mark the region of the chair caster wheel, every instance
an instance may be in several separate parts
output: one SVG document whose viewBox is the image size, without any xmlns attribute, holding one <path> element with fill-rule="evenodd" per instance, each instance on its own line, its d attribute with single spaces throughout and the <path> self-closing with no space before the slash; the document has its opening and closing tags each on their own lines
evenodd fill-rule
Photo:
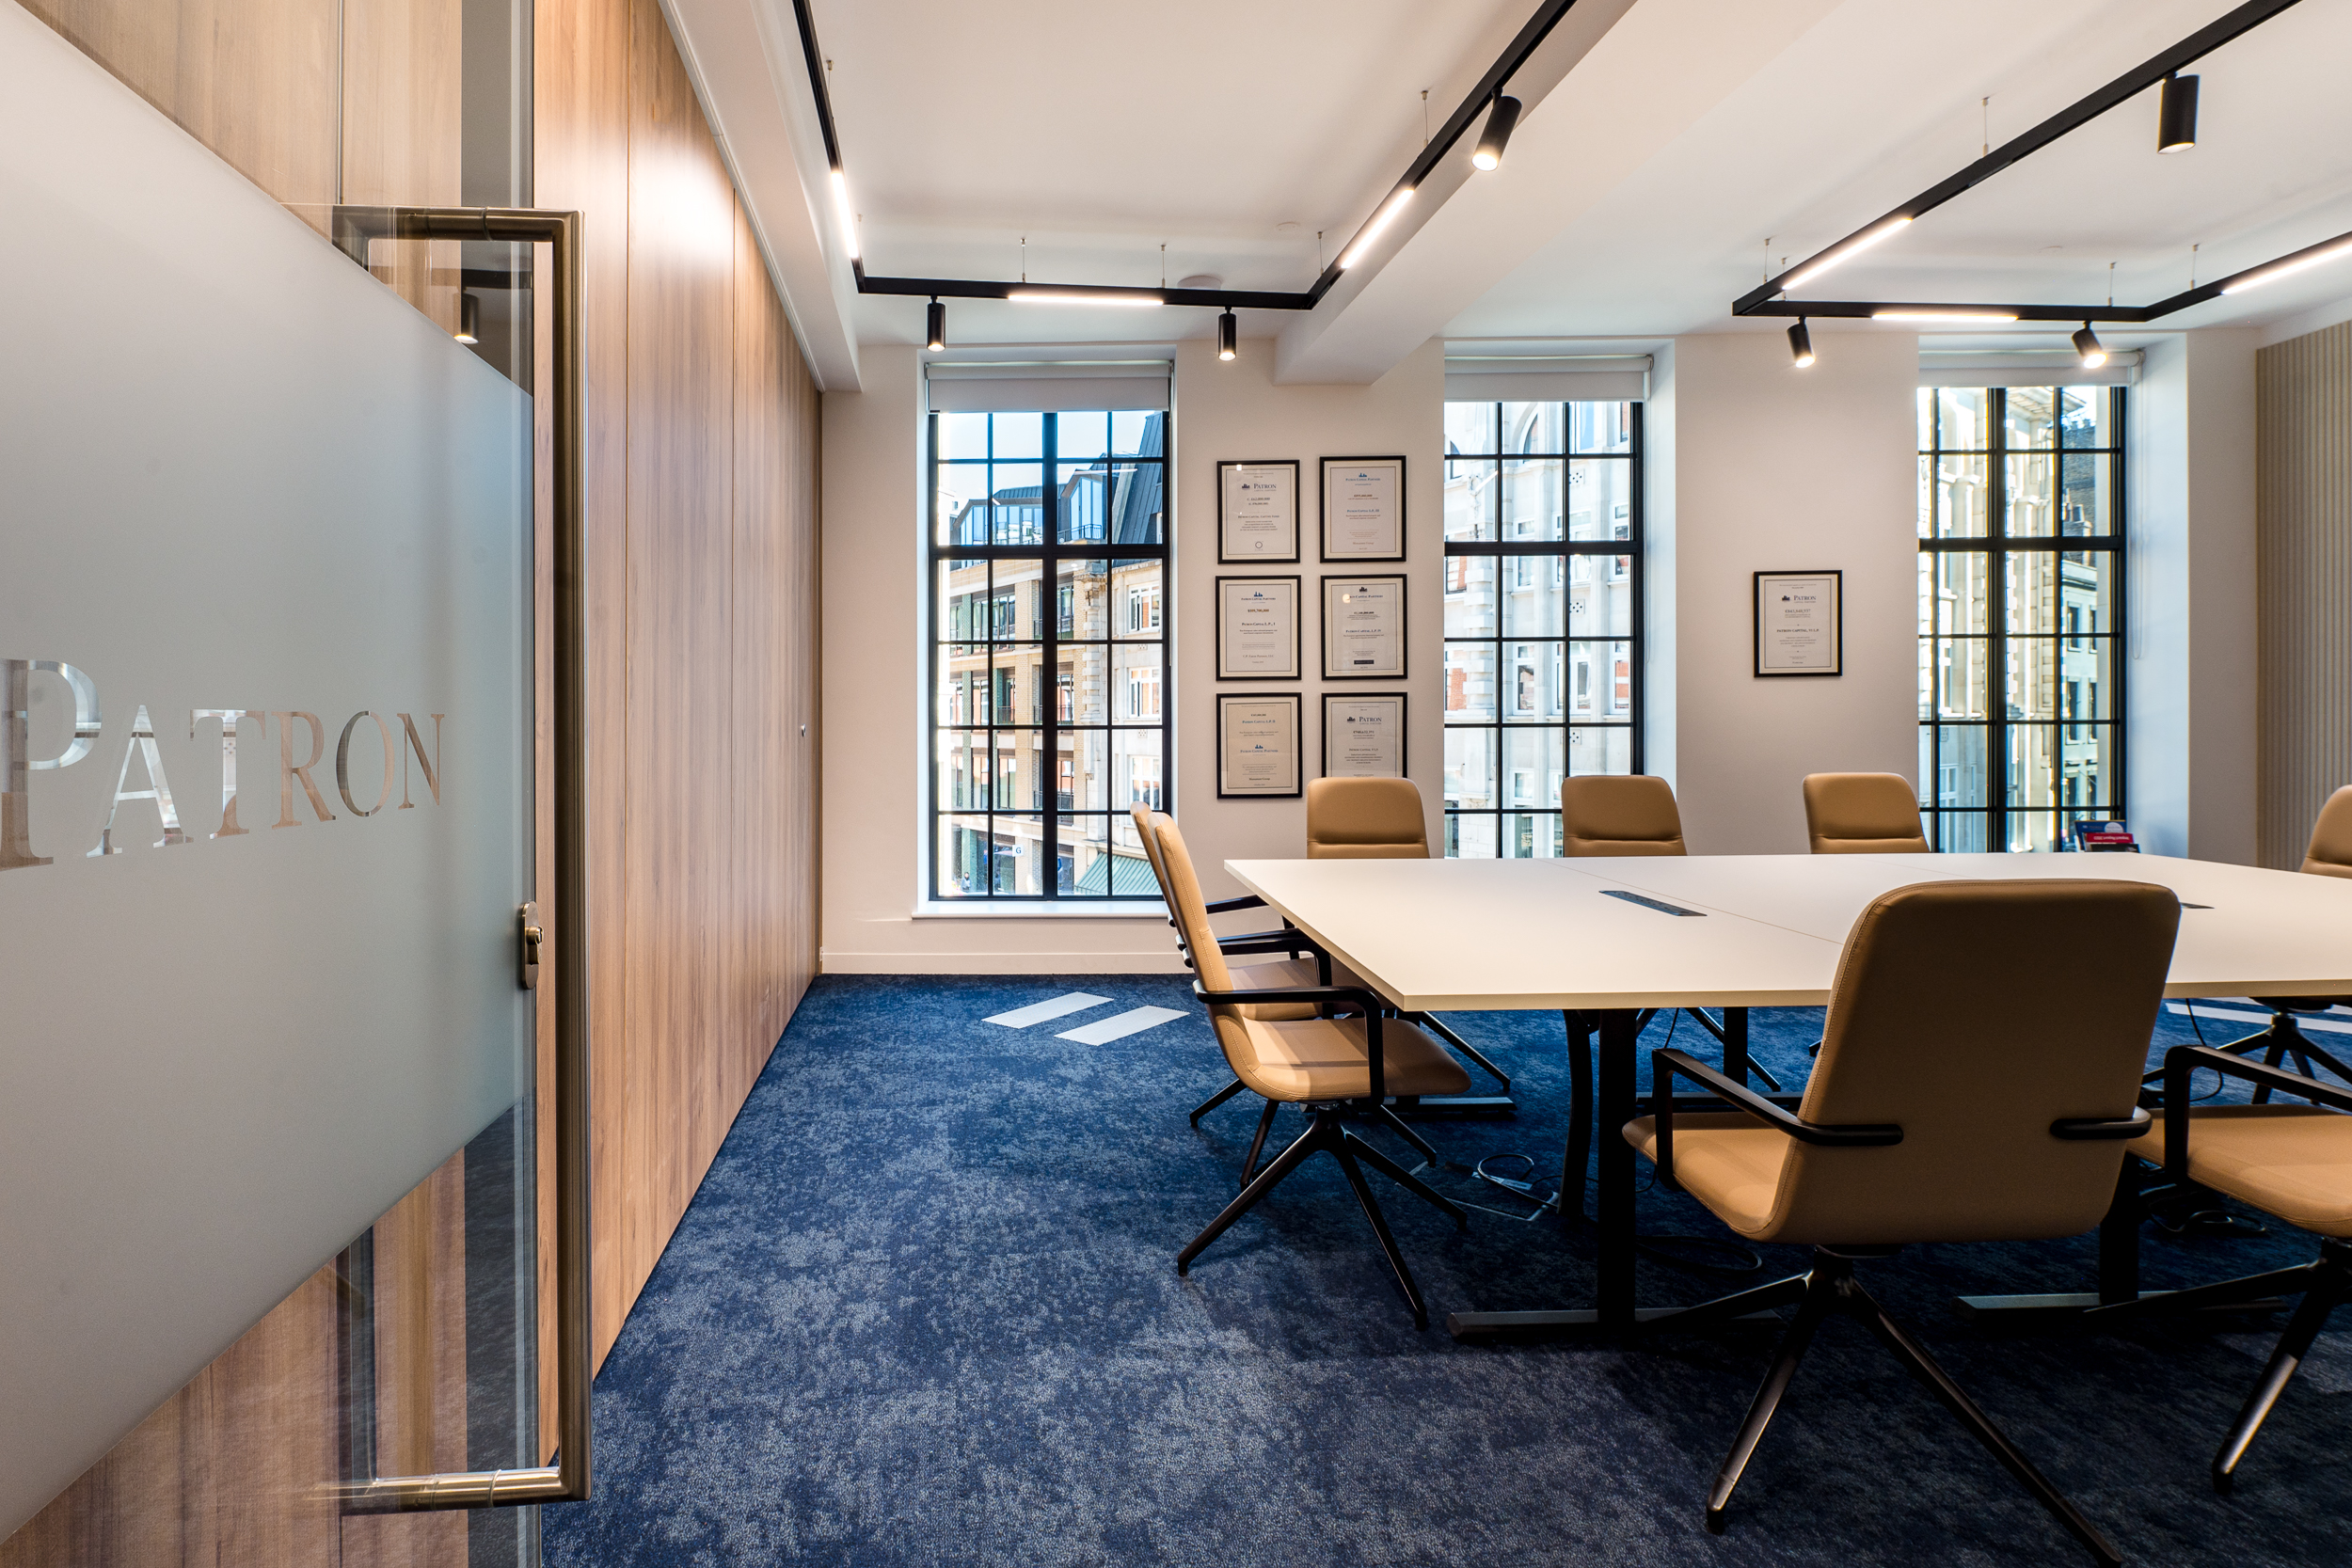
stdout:
<svg viewBox="0 0 2352 1568">
<path fill-rule="evenodd" d="M 2233 1471 L 2216 1470 L 2212 1475 L 2213 1488 L 2217 1495 L 2228 1497 L 2233 1492 L 2234 1480 Z"/>
<path fill-rule="evenodd" d="M 1710 1508 L 1706 1511 L 1704 1520 L 1708 1533 L 1720 1536 L 1725 1531 L 1726 1520 L 1723 1511 Z"/>
</svg>

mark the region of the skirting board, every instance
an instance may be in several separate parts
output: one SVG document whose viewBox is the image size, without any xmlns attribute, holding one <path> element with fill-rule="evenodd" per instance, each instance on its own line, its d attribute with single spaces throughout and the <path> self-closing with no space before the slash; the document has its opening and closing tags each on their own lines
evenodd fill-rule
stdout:
<svg viewBox="0 0 2352 1568">
<path fill-rule="evenodd" d="M 823 974 L 1184 974 L 1185 967 L 1174 951 L 1172 940 L 1165 946 L 1136 952 L 1065 951 L 984 952 L 841 952 L 820 949 L 819 972 Z"/>
</svg>

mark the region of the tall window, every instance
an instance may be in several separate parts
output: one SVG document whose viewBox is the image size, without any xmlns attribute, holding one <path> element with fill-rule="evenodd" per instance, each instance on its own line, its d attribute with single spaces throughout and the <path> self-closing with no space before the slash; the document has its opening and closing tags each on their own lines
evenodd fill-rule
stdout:
<svg viewBox="0 0 2352 1568">
<path fill-rule="evenodd" d="M 1921 803 L 1936 847 L 1955 851 L 2050 849 L 2074 821 L 2123 816 L 2121 633 L 2124 552 L 2123 389 L 2093 387 L 1923 389 L 1919 394 L 1919 728 Z"/>
<path fill-rule="evenodd" d="M 1137 802 L 1166 809 L 1162 781 L 1169 776 L 1164 694 L 1169 684 L 1163 610 L 1168 565 L 1164 412 L 933 413 L 931 417 L 930 624 L 933 652 L 930 884 L 933 898 L 1157 898 L 1157 889 L 1126 812 Z"/>
<path fill-rule="evenodd" d="M 1640 768 L 1640 633 L 1642 562 L 1641 405 L 1631 403 L 1454 402 L 1446 404 L 1445 539 L 1445 854 L 1463 857 L 1549 857 L 1561 853 L 1559 786 L 1568 773 L 1631 773 Z"/>
</svg>

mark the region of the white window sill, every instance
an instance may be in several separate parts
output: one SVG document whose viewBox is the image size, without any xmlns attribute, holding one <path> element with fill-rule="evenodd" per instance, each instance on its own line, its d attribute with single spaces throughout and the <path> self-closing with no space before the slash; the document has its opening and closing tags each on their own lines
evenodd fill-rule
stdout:
<svg viewBox="0 0 2352 1568">
<path fill-rule="evenodd" d="M 1021 901 L 975 898 L 968 900 L 927 900 L 918 902 L 912 912 L 914 919 L 1122 919 L 1165 923 L 1168 916 L 1164 904 L 1156 899 L 1148 901 L 1071 899 Z"/>
</svg>

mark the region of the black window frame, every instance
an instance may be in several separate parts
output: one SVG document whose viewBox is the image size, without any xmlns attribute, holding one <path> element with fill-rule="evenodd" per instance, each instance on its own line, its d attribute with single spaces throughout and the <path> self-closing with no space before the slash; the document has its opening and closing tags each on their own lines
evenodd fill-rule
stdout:
<svg viewBox="0 0 2352 1568">
<path fill-rule="evenodd" d="M 1564 769 L 1574 775 L 1576 730 L 1628 732 L 1629 773 L 1644 771 L 1646 735 L 1645 604 L 1646 578 L 1645 404 L 1639 399 L 1447 399 L 1448 404 L 1487 403 L 1491 413 L 1489 451 L 1456 451 L 1449 436 L 1443 460 L 1509 462 L 1512 458 L 1559 459 L 1565 484 L 1580 460 L 1628 464 L 1626 538 L 1506 540 L 1502 528 L 1502 484 L 1493 485 L 1492 540 L 1444 540 L 1444 586 L 1450 588 L 1455 558 L 1495 557 L 1496 622 L 1491 635 L 1470 638 L 1441 634 L 1444 646 L 1483 642 L 1492 646 L 1495 690 L 1493 718 L 1455 720 L 1449 689 L 1440 698 L 1444 728 L 1492 731 L 1493 806 L 1459 809 L 1449 797 L 1445 804 L 1442 854 L 1454 859 L 1460 851 L 1459 819 L 1469 816 L 1494 819 L 1496 858 L 1522 858 L 1515 840 L 1505 840 L 1506 817 L 1548 818 L 1554 824 L 1552 855 L 1560 852 L 1560 809 L 1556 795 L 1541 807 L 1514 807 L 1505 799 L 1506 736 L 1511 730 L 1556 729 L 1562 732 Z M 1573 578 L 1566 562 L 1577 556 L 1628 559 L 1629 630 L 1622 636 L 1573 638 L 1565 625 L 1558 637 L 1506 633 L 1503 608 L 1505 564 L 1511 558 L 1553 560 L 1564 598 Z M 1622 721 L 1579 721 L 1567 695 L 1571 643 L 1615 644 L 1627 644 L 1628 717 Z M 1506 643 L 1552 643 L 1560 649 L 1562 717 L 1532 723 L 1506 720 L 1503 694 Z M 1503 409 L 1532 403 L 1560 406 L 1563 451 L 1504 451 Z M 1580 404 L 1626 409 L 1626 445 L 1623 450 L 1585 451 L 1575 448 L 1578 421 L 1570 411 Z M 1528 854 L 1533 855 L 1535 825 L 1530 825 Z M 1560 532 L 1568 533 L 1565 512 Z"/>
<path fill-rule="evenodd" d="M 989 451 L 982 462 L 941 458 L 939 412 L 927 414 L 924 623 L 930 655 L 923 713 L 929 748 L 924 858 L 927 900 L 942 904 L 1157 903 L 1158 890 L 1120 893 L 1115 859 L 1101 892 L 1063 891 L 1061 832 L 1086 816 L 1103 820 L 1105 848 L 1118 844 L 1126 808 L 1116 803 L 1102 811 L 1067 807 L 1058 784 L 1065 761 L 1074 768 L 1080 735 L 1101 733 L 1107 766 L 1113 731 L 1159 731 L 1158 810 L 1172 810 L 1174 689 L 1170 614 L 1173 599 L 1172 416 L 1168 410 L 1071 410 L 1094 415 L 1141 412 L 1161 421 L 1157 453 L 1105 453 L 1066 460 L 1059 455 L 1059 412 L 1026 410 L 1041 422 L 1037 456 L 995 452 L 998 413 L 989 419 Z M 939 499 L 942 467 L 992 468 L 1001 464 L 1035 467 L 1041 480 L 1035 541 L 980 544 L 944 541 Z M 1158 470 L 1157 539 L 1151 542 L 1115 539 L 1118 523 L 1105 508 L 1102 538 L 1063 540 L 1060 471 L 1066 461 L 1113 473 L 1121 468 Z M 991 700 L 985 722 L 948 723 L 939 709 L 952 645 L 984 643 L 989 647 L 1039 648 L 1040 680 L 1028 712 L 1004 713 L 996 700 L 995 656 L 989 657 Z M 1054 863 L 1053 875 L 1040 869 L 1038 893 L 1013 892 L 996 864 L 996 817 L 1039 818 L 1052 832 L 1041 836 L 1040 856 Z M 993 773 L 999 732 L 1038 731 L 1041 756 L 1036 810 L 1000 804 Z M 1104 649 L 1104 721 L 1089 724 L 1063 718 L 1059 651 L 1069 646 Z M 1115 721 L 1120 673 L 1113 650 L 1157 644 L 1159 709 L 1154 724 Z M 1121 562 L 1157 562 L 1161 612 L 1155 639 L 1121 634 L 1122 607 L 1109 586 Z M 951 818 L 985 817 L 989 864 L 979 888 L 960 892 L 943 876 L 942 833 Z M 956 635 L 942 590 L 949 562 L 988 562 L 986 636 Z M 954 805 L 946 755 L 948 736 L 986 732 L 992 767 L 986 804 Z M 1070 562 L 1104 562 L 1105 581 L 1101 638 L 1074 637 L 1074 605 L 1065 605 L 1060 567 Z M 1039 562 L 1038 638 L 1019 638 L 1017 597 L 996 588 L 994 562 Z"/>
<path fill-rule="evenodd" d="M 1976 553 L 1985 556 L 1986 634 L 1948 633 L 1935 627 L 1926 598 L 1942 574 L 1925 572 L 1921 591 L 1920 799 L 1923 825 L 1933 848 L 2006 852 L 2018 848 L 2011 818 L 2047 815 L 2053 817 L 2053 849 L 2061 847 L 2074 821 L 2128 818 L 2128 394 L 2122 385 L 2095 388 L 2106 397 L 2106 445 L 2068 445 L 2062 429 L 2060 389 L 2090 389 L 2063 380 L 2033 388 L 1926 388 L 1921 392 L 1937 409 L 1919 451 L 1925 508 L 1941 504 L 1936 474 L 1945 456 L 1983 458 L 1987 484 L 1985 534 L 1939 537 L 1932 512 L 1922 517 L 1921 557 Z M 2087 633 L 2067 628 L 2062 594 L 2058 606 L 2058 631 L 2017 633 L 2010 629 L 2009 566 L 2012 555 L 2093 553 L 2108 557 L 2109 629 Z M 2106 465 L 2109 500 L 2105 533 L 2015 535 L 2009 533 L 2009 457 L 2026 454 L 2055 456 L 2053 506 L 2063 509 L 2066 459 L 2091 459 Z M 2010 715 L 2005 692 L 2013 642 L 2046 640 L 2057 644 L 2061 657 L 2053 675 L 2058 717 L 2053 721 Z M 2044 725 L 2057 730 L 2059 748 L 2050 806 L 2011 806 L 2010 732 L 2012 728 Z M 1985 718 L 1979 721 L 1940 712 L 1941 643 L 1984 642 Z M 2070 640 L 2106 643 L 2105 719 L 2068 715 L 2062 653 Z M 2061 800 L 2069 729 L 2106 730 L 2107 800 L 2070 804 Z M 1985 772 L 1981 805 L 1945 805 L 1941 799 L 1941 774 L 1950 731 L 1982 728 Z M 2053 447 L 2010 447 L 2009 436 L 2009 398 L 2022 389 L 2047 389 L 2053 396 Z M 1981 447 L 1947 447 L 1939 391 L 1981 391 L 1986 397 L 1986 444 Z M 1970 844 L 1960 824 L 1977 817 L 1984 822 L 1980 844 Z"/>
</svg>

